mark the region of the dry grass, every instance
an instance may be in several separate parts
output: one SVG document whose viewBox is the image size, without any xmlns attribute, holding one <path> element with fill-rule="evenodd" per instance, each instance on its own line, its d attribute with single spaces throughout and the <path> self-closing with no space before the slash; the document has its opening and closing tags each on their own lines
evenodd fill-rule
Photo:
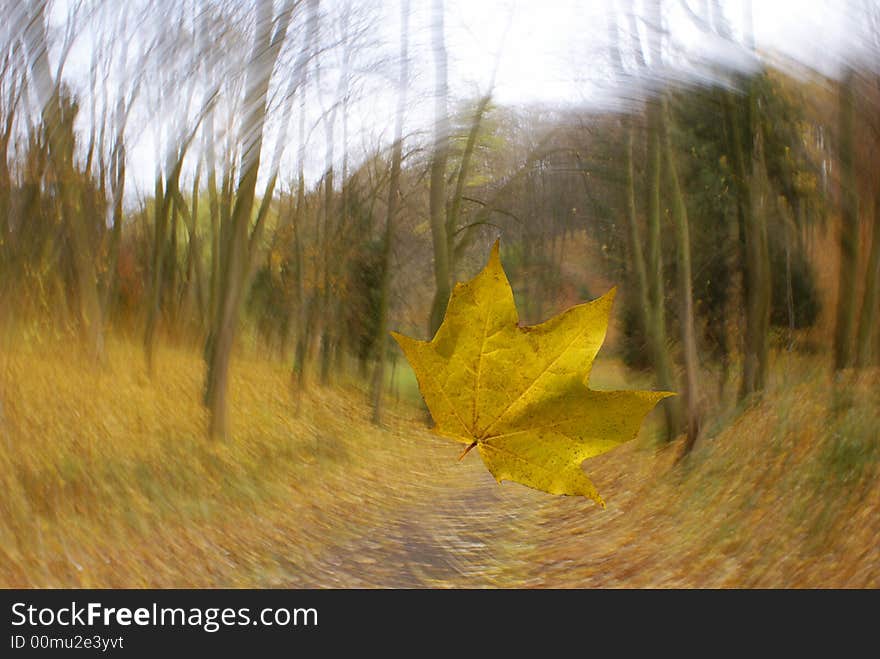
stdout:
<svg viewBox="0 0 880 659">
<path fill-rule="evenodd" d="M 166 347 L 159 352 L 154 378 L 147 377 L 138 345 L 124 340 L 110 341 L 106 366 L 97 370 L 63 341 L 18 338 L 7 342 L 0 360 L 0 586 L 44 587 L 387 586 L 880 586 L 880 501 L 877 428 L 880 423 L 880 376 L 875 372 L 833 387 L 820 363 L 789 358 L 773 371 L 786 376 L 775 383 L 765 400 L 715 419 L 693 457 L 676 466 L 677 444 L 658 451 L 644 438 L 587 464 L 609 506 L 605 512 L 580 499 L 550 497 L 516 485 L 497 486 L 474 455 L 456 463 L 457 449 L 426 432 L 422 410 L 402 403 L 391 409 L 385 429 L 371 426 L 363 392 L 350 388 L 313 388 L 304 394 L 298 416 L 287 369 L 264 359 L 239 357 L 233 364 L 231 412 L 235 441 L 215 445 L 204 440 L 205 416 L 200 400 L 203 366 L 196 352 Z M 600 386 L 620 386 L 627 374 L 614 362 L 599 362 L 592 379 Z"/>
<path fill-rule="evenodd" d="M 765 399 L 729 412 L 686 462 L 677 462 L 680 442 L 656 451 L 635 443 L 594 460 L 598 474 L 614 474 L 606 485 L 609 511 L 581 516 L 548 508 L 543 514 L 545 525 L 562 520 L 534 551 L 540 558 L 531 573 L 529 585 L 571 585 L 653 587 L 880 587 L 880 383 L 880 372 L 867 373 L 835 386 L 824 367 L 816 362 L 787 358 L 775 369 L 786 381 L 774 383 Z"/>
<path fill-rule="evenodd" d="M 106 367 L 96 370 L 78 351 L 61 344 L 19 343 L 0 360 L 0 399 L 5 404 L 0 457 L 0 584 L 7 586 L 250 586 L 268 570 L 352 532 L 339 508 L 363 506 L 366 496 L 380 497 L 389 490 L 378 476 L 388 467 L 390 452 L 381 450 L 391 442 L 414 446 L 413 439 L 402 437 L 401 424 L 427 436 L 423 428 L 392 415 L 388 431 L 373 429 L 355 395 L 322 389 L 305 394 L 300 417 L 295 416 L 287 369 L 263 361 L 236 360 L 232 376 L 231 417 L 236 440 L 218 445 L 204 440 L 206 419 L 200 400 L 203 372 L 201 359 L 187 350 L 161 350 L 153 379 L 147 376 L 140 351 L 129 342 L 110 342 Z M 367 476 L 375 481 L 374 492 L 350 491 L 345 482 Z M 324 523 L 335 518 L 341 522 L 338 528 Z M 318 537 L 308 531 L 320 527 Z"/>
</svg>

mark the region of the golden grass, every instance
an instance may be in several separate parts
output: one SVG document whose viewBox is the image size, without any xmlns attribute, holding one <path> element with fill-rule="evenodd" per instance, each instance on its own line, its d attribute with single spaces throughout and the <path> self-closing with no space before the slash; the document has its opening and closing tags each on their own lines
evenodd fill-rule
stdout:
<svg viewBox="0 0 880 659">
<path fill-rule="evenodd" d="M 524 586 L 880 586 L 878 441 L 880 373 L 869 373 L 834 386 L 821 362 L 782 355 L 773 370 L 777 377 L 764 400 L 709 421 L 706 436 L 686 463 L 675 464 L 679 443 L 658 450 L 647 439 L 660 414 L 654 413 L 641 439 L 586 464 L 609 507 L 604 512 L 582 499 L 551 497 L 514 484 L 497 485 L 474 454 L 457 463 L 458 448 L 428 433 L 421 409 L 404 403 L 391 405 L 385 429 L 370 425 L 365 393 L 353 387 L 311 388 L 303 394 L 298 416 L 287 367 L 266 359 L 239 355 L 233 362 L 230 409 L 234 440 L 215 444 L 204 439 L 206 419 L 200 400 L 204 366 L 197 352 L 165 346 L 158 352 L 154 378 L 147 375 L 138 344 L 111 338 L 106 365 L 97 369 L 69 343 L 33 336 L 6 340 L 0 360 L 0 587 Z M 624 385 L 631 377 L 614 361 L 598 360 L 592 380 L 601 389 Z"/>
<path fill-rule="evenodd" d="M 776 377 L 764 399 L 730 411 L 686 461 L 678 462 L 681 441 L 657 451 L 637 442 L 594 460 L 597 473 L 613 475 L 608 487 L 609 514 L 563 515 L 551 506 L 543 512 L 545 523 L 562 520 L 533 551 L 542 558 L 525 582 L 532 586 L 573 585 L 644 587 L 880 587 L 880 399 L 880 371 L 845 375 L 843 382 L 834 384 L 824 364 L 791 356 L 777 356 Z"/>
<path fill-rule="evenodd" d="M 389 488 L 376 478 L 387 465 L 390 455 L 382 446 L 399 439 L 402 446 L 414 445 L 410 430 L 432 443 L 422 424 L 392 415 L 386 432 L 372 427 L 356 394 L 321 389 L 305 394 L 300 417 L 295 416 L 287 369 L 264 360 L 236 359 L 231 376 L 231 417 L 235 441 L 214 444 L 205 439 L 206 415 L 200 403 L 203 367 L 198 355 L 185 350 L 161 349 L 153 378 L 148 377 L 139 348 L 129 342 L 110 341 L 106 366 L 96 369 L 77 349 L 61 344 L 19 342 L 0 359 L 0 398 L 3 402 L 0 455 L 0 586 L 249 586 L 277 551 L 308 552 L 313 539 L 300 533 L 322 515 L 331 520 L 338 505 L 362 505 L 364 492 L 351 492 L 344 484 L 368 474 L 375 482 L 376 497 Z M 320 523 L 322 543 L 351 532 L 344 522 L 337 527 Z"/>
</svg>

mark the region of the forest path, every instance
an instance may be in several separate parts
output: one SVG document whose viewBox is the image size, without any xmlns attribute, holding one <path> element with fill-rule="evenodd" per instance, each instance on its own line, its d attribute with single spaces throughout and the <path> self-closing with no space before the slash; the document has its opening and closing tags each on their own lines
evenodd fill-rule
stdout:
<svg viewBox="0 0 880 659">
<path fill-rule="evenodd" d="M 315 515 L 313 532 L 322 538 L 322 548 L 308 556 L 299 556 L 267 585 L 291 588 L 301 587 L 406 588 L 445 587 L 500 587 L 516 585 L 517 556 L 530 546 L 528 520 L 533 512 L 519 501 L 505 497 L 506 491 L 517 485 L 500 487 L 486 472 L 481 473 L 479 460 L 456 470 L 455 447 L 440 447 L 427 441 L 423 449 L 430 453 L 441 452 L 449 463 L 435 473 L 436 479 L 415 477 L 395 491 L 392 503 L 370 494 L 371 483 L 361 481 L 356 485 L 368 493 L 360 492 L 360 501 L 346 502 Z"/>
<path fill-rule="evenodd" d="M 199 355 L 185 349 L 161 351 L 155 380 L 132 367 L 141 346 L 117 340 L 108 344 L 108 368 L 96 372 L 63 346 L 30 345 L 8 352 L 0 376 L 7 441 L 0 442 L 0 584 L 9 587 L 295 588 L 586 587 L 880 587 L 880 371 L 866 373 L 850 385 L 844 405 L 831 394 L 830 370 L 814 360 L 776 372 L 788 374 L 763 400 L 712 419 L 691 457 L 679 463 L 680 441 L 657 448 L 648 441 L 660 415 L 649 414 L 639 438 L 584 463 L 584 468 L 607 503 L 605 510 L 583 497 L 556 497 L 513 483 L 496 484 L 475 450 L 459 461 L 461 446 L 430 433 L 424 411 L 412 403 L 390 401 L 385 427 L 373 426 L 365 392 L 352 386 L 314 387 L 300 400 L 291 394 L 289 369 L 261 358 L 239 362 L 233 372 L 234 442 L 205 443 Z"/>
<path fill-rule="evenodd" d="M 479 587 L 504 585 L 492 578 L 510 569 L 507 547 L 526 538 L 490 491 L 485 488 L 474 488 L 465 492 L 447 491 L 448 499 L 420 499 L 380 520 L 364 524 L 359 520 L 353 536 L 342 543 L 329 546 L 295 574 L 288 587 L 369 587 L 392 588 L 453 587 Z"/>
<path fill-rule="evenodd" d="M 715 439 L 705 439 L 691 459 L 680 463 L 681 440 L 658 449 L 645 440 L 651 425 L 646 425 L 639 439 L 586 462 L 584 466 L 608 504 L 605 510 L 582 497 L 555 497 L 512 483 L 496 484 L 474 452 L 458 463 L 459 447 L 434 436 L 410 419 L 399 424 L 385 452 L 383 471 L 358 471 L 346 499 L 316 516 L 320 549 L 273 579 L 272 586 L 288 587 L 425 588 L 450 587 L 660 588 L 789 587 L 877 587 L 880 583 L 880 549 L 877 545 L 880 496 L 877 454 L 864 445 L 866 465 L 857 478 L 830 463 L 829 443 L 840 432 L 828 430 L 806 441 L 802 430 L 828 418 L 810 384 L 786 392 L 784 398 L 748 411 Z M 860 391 L 865 401 L 854 409 L 860 424 L 877 415 L 871 381 Z"/>
<path fill-rule="evenodd" d="M 514 483 L 497 484 L 474 452 L 458 463 L 459 447 L 434 436 L 411 419 L 400 421 L 390 438 L 386 467 L 360 471 L 352 465 L 377 459 L 373 448 L 370 455 L 358 454 L 357 442 L 340 439 L 348 427 L 343 413 L 323 428 L 321 441 L 337 446 L 348 445 L 338 468 L 349 476 L 333 503 L 312 511 L 302 537 L 290 540 L 290 546 L 277 550 L 281 567 L 261 585 L 271 587 L 435 588 L 440 587 L 531 587 L 540 586 L 583 587 L 620 580 L 601 571 L 633 531 L 625 512 L 636 505 L 650 469 L 658 464 L 655 452 L 629 445 L 589 463 L 589 473 L 596 469 L 596 481 L 609 503 L 605 511 L 582 497 L 553 497 Z M 584 550 L 558 558 L 547 558 L 561 547 L 571 548 L 573 542 Z M 564 570 L 576 567 L 569 575 L 559 574 L 548 582 L 544 574 L 551 568 Z"/>
</svg>

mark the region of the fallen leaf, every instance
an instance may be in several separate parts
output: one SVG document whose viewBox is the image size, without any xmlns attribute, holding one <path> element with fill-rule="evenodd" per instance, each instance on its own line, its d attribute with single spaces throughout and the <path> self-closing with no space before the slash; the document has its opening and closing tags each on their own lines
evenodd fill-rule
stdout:
<svg viewBox="0 0 880 659">
<path fill-rule="evenodd" d="M 420 341 L 392 331 L 417 376 L 419 388 L 433 418 L 436 433 L 467 445 L 464 453 L 475 447 L 496 481 L 512 481 L 553 494 L 585 496 L 606 505 L 581 467 L 583 462 L 635 437 L 646 414 L 663 398 L 675 394 L 649 391 L 598 391 L 587 388 L 592 363 L 604 340 L 615 289 L 594 301 L 578 305 L 536 326 L 520 326 L 511 287 L 501 264 L 497 241 L 485 268 L 469 282 L 455 285 L 442 324 L 431 341 Z"/>
</svg>

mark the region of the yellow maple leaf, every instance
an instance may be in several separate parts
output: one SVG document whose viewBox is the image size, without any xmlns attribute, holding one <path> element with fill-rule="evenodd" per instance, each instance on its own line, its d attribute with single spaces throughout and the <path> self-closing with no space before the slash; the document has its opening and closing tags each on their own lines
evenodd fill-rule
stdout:
<svg viewBox="0 0 880 659">
<path fill-rule="evenodd" d="M 634 438 L 646 414 L 662 399 L 673 393 L 646 391 L 598 391 L 587 388 L 592 362 L 604 341 L 615 288 L 594 301 L 578 305 L 536 326 L 520 326 L 511 287 L 501 264 L 497 241 L 485 269 L 469 282 L 455 285 L 442 324 L 431 341 L 422 341 L 392 332 L 415 372 L 421 392 L 435 422 L 435 432 L 467 445 L 465 452 L 475 447 L 496 481 L 509 480 L 553 494 L 582 495 L 605 505 L 593 484 L 580 467 L 584 461 Z"/>
</svg>

